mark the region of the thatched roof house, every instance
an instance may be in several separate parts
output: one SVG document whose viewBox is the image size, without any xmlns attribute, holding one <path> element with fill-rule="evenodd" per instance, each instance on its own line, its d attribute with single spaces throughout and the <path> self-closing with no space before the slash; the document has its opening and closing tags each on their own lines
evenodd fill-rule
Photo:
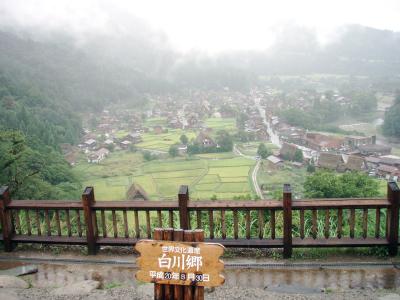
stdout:
<svg viewBox="0 0 400 300">
<path fill-rule="evenodd" d="M 342 156 L 343 155 L 325 152 L 321 152 L 319 157 L 318 160 L 318 167 L 323 168 L 334 170 L 336 170 L 343 169 L 344 163 Z"/>
<path fill-rule="evenodd" d="M 356 171 L 360 171 L 365 169 L 365 162 L 363 158 L 358 156 L 350 155 L 349 157 L 348 155 L 347 161 L 345 165 L 345 167 L 347 170 Z"/>
<path fill-rule="evenodd" d="M 296 145 L 288 143 L 284 143 L 283 142 L 282 147 L 280 150 L 280 157 L 284 158 L 282 159 L 292 160 L 294 159 L 297 149 Z"/>
<path fill-rule="evenodd" d="M 129 200 L 150 200 L 147 194 L 143 188 L 138 184 L 136 183 L 132 183 L 126 194 L 126 199 Z"/>
</svg>

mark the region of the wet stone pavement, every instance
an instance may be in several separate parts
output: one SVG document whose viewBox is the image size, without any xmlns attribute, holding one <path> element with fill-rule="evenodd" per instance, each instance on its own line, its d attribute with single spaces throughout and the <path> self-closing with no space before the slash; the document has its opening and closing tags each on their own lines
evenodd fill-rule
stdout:
<svg viewBox="0 0 400 300">
<path fill-rule="evenodd" d="M 206 299 L 388 299 L 400 299 L 399 293 L 400 281 L 400 270 L 390 264 L 385 266 L 339 267 L 312 268 L 308 267 L 277 267 L 249 268 L 227 267 L 224 273 L 226 281 L 223 287 L 206 289 Z M 34 263 L 38 268 L 37 273 L 26 275 L 21 277 L 30 284 L 31 288 L 24 290 L 7 290 L 6 293 L 0 289 L 0 299 L 96 299 L 153 299 L 153 288 L 151 284 L 143 284 L 136 281 L 134 275 L 136 271 L 133 264 L 127 266 L 107 264 L 45 263 Z M 99 288 L 87 294 L 81 295 L 65 296 L 52 294 L 52 290 L 61 287 L 66 287 L 87 280 L 99 281 Z M 0 270 L 3 270 L 29 263 L 24 262 L 0 261 Z"/>
</svg>

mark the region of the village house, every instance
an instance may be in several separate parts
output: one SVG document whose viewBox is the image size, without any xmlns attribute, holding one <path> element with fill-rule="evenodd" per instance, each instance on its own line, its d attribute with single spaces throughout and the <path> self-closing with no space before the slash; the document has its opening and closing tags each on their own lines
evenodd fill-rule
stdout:
<svg viewBox="0 0 400 300">
<path fill-rule="evenodd" d="M 380 159 L 380 163 L 383 164 L 399 168 L 400 166 L 400 158 L 399 156 L 391 155 L 386 155 L 384 156 L 380 156 L 379 159 Z"/>
<path fill-rule="evenodd" d="M 271 155 L 267 157 L 267 160 L 270 168 L 271 167 L 277 169 L 283 167 L 283 160 L 277 156 Z"/>
<path fill-rule="evenodd" d="M 362 171 L 367 170 L 367 166 L 365 161 L 364 158 L 357 156 L 352 155 L 345 157 L 345 169 L 349 171 Z"/>
<path fill-rule="evenodd" d="M 206 148 L 210 147 L 214 147 L 218 145 L 214 142 L 214 141 L 208 134 L 204 132 L 200 132 L 197 136 L 195 140 L 196 142 L 197 143 Z"/>
<path fill-rule="evenodd" d="M 126 135 L 123 139 L 125 141 L 129 141 L 134 144 L 136 144 L 142 142 L 142 138 L 140 133 L 136 132 L 132 132 L 134 133 L 130 133 Z"/>
<path fill-rule="evenodd" d="M 102 148 L 98 150 L 89 154 L 88 158 L 88 162 L 91 163 L 98 163 L 104 159 L 110 153 L 108 149 L 104 148 Z"/>
<path fill-rule="evenodd" d="M 371 136 L 367 137 L 363 136 L 357 136 L 352 135 L 348 136 L 345 136 L 344 140 L 345 144 L 345 146 L 351 149 L 356 149 L 361 146 L 367 145 L 371 145 L 376 144 L 376 136 Z"/>
<path fill-rule="evenodd" d="M 136 183 L 132 183 L 132 184 L 126 193 L 126 199 L 129 200 L 139 201 L 150 200 L 150 198 L 142 187 L 142 186 Z"/>
<path fill-rule="evenodd" d="M 331 153 L 325 152 L 321 152 L 318 158 L 317 165 L 320 168 L 339 171 L 344 171 L 344 162 L 343 158 L 341 154 Z"/>
<path fill-rule="evenodd" d="M 345 143 L 343 138 L 335 136 L 321 134 L 319 133 L 306 133 L 303 140 L 304 145 L 314 150 L 319 151 L 338 151 L 342 149 L 343 149 Z"/>
<path fill-rule="evenodd" d="M 391 175 L 392 176 L 400 176 L 400 170 L 397 168 L 393 166 L 384 165 L 380 165 L 377 169 L 377 175 L 389 179 Z"/>
<path fill-rule="evenodd" d="M 92 139 L 89 139 L 85 141 L 84 144 L 87 148 L 89 148 L 94 149 L 92 148 L 96 147 L 96 140 Z"/>
<path fill-rule="evenodd" d="M 120 145 L 121 149 L 128 149 L 128 148 L 132 143 L 131 141 L 125 140 L 121 142 L 120 141 Z"/>
<path fill-rule="evenodd" d="M 153 126 L 153 130 L 154 134 L 162 134 L 163 132 L 163 127 L 159 125 L 155 125 L 157 126 Z"/>
<path fill-rule="evenodd" d="M 296 145 L 284 142 L 280 150 L 280 157 L 286 160 L 293 160 L 295 156 L 297 149 L 298 149 Z"/>
<path fill-rule="evenodd" d="M 374 156 L 389 155 L 391 152 L 391 147 L 383 145 L 375 144 L 371 144 L 367 145 L 362 145 L 358 147 L 358 149 L 361 155 L 368 156 Z"/>
</svg>

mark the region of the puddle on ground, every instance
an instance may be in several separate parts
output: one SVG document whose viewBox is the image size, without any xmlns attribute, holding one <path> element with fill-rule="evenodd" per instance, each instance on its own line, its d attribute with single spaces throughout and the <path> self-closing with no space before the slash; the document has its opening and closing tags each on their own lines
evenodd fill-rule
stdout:
<svg viewBox="0 0 400 300">
<path fill-rule="evenodd" d="M 400 286 L 400 271 L 390 266 L 386 267 L 366 267 L 362 269 L 354 268 L 324 268 L 320 269 L 288 268 L 279 268 L 247 269 L 227 268 L 224 273 L 226 281 L 224 287 L 235 287 L 260 288 L 274 292 L 311 294 L 312 293 L 320 293 L 322 289 L 344 290 L 353 289 L 392 289 Z M 134 275 L 137 269 L 130 267 L 100 264 L 39 264 L 37 273 L 24 276 L 36 287 L 57 287 L 89 279 L 100 281 L 103 287 L 116 283 L 126 286 L 136 286 L 141 283 L 136 282 Z M 0 262 L 0 271 L 29 263 L 11 262 Z"/>
</svg>

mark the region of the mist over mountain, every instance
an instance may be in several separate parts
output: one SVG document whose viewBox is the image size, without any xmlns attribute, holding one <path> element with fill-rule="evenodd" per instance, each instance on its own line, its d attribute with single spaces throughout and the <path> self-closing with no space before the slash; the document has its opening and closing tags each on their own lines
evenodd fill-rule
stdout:
<svg viewBox="0 0 400 300">
<path fill-rule="evenodd" d="M 256 83 L 260 75 L 299 75 L 317 73 L 382 76 L 399 74 L 400 66 L 400 33 L 355 25 L 342 26 L 336 33 L 335 38 L 324 44 L 319 43 L 315 32 L 307 27 L 287 26 L 278 32 L 274 44 L 264 51 L 240 51 L 211 54 L 196 52 L 181 53 L 172 48 L 163 32 L 153 31 L 140 22 L 131 21 L 131 26 L 122 30 L 75 36 L 66 32 L 49 32 L 38 30 L 33 31 L 4 27 L 0 33 L 0 71 L 18 84 L 33 86 L 43 91 L 49 96 L 81 109 L 86 105 L 98 108 L 109 102 L 125 102 L 142 103 L 144 92 L 159 92 L 183 87 L 216 88 L 226 86 L 234 88 L 245 88 Z M 138 29 L 132 32 L 129 28 Z"/>
</svg>

